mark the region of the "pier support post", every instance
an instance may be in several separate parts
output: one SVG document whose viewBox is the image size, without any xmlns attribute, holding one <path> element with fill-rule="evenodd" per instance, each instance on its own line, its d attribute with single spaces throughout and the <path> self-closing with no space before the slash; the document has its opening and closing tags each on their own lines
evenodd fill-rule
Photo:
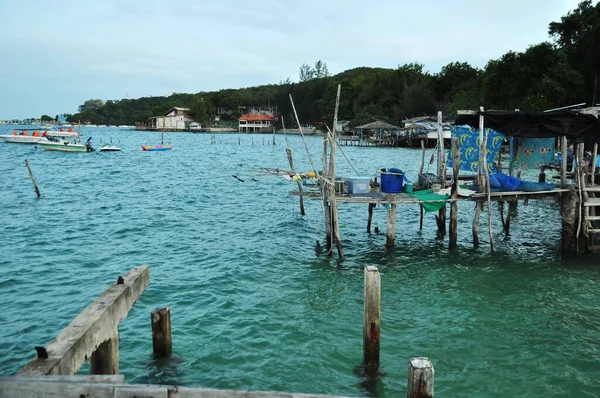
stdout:
<svg viewBox="0 0 600 398">
<path fill-rule="evenodd" d="M 409 362 L 407 396 L 409 398 L 434 398 L 434 368 L 428 358 L 420 357 L 418 358 L 412 358 Z"/>
<path fill-rule="evenodd" d="M 579 205 L 578 194 L 575 188 L 572 188 L 567 192 L 562 193 L 561 207 L 562 229 L 561 236 L 562 234 L 562 250 L 565 252 L 572 252 L 574 253 L 578 251 L 578 241 L 577 237 L 578 221 L 578 207 Z"/>
<path fill-rule="evenodd" d="M 152 338 L 154 355 L 163 356 L 169 355 L 172 351 L 171 325 L 170 316 L 170 307 L 166 307 L 161 309 L 157 309 L 151 312 Z"/>
<path fill-rule="evenodd" d="M 458 198 L 458 187 L 459 189 L 458 181 L 460 161 L 460 152 L 458 144 L 458 138 L 452 138 L 453 175 L 453 180 L 451 194 L 453 201 L 450 206 L 449 250 L 455 250 L 457 246 L 457 216 L 458 206 L 457 202 Z"/>
<path fill-rule="evenodd" d="M 118 341 L 119 337 L 118 330 L 114 330 L 113 337 L 101 343 L 91 355 L 90 360 L 90 374 L 95 375 L 115 375 L 119 373 L 119 353 L 118 349 L 119 345 Z"/>
<path fill-rule="evenodd" d="M 26 166 L 28 170 L 29 176 L 34 186 L 34 189 L 36 194 L 38 198 L 41 196 L 37 183 L 34 177 L 33 173 L 31 169 L 27 158 L 26 157 L 25 162 Z"/>
<path fill-rule="evenodd" d="M 479 246 L 479 225 L 480 215 L 483 207 L 483 203 L 481 202 L 476 202 L 475 207 L 475 213 L 472 228 L 473 242 L 474 248 L 478 248 Z"/>
<path fill-rule="evenodd" d="M 299 201 L 301 216 L 305 216 L 306 212 L 305 214 L 304 202 L 302 194 L 302 183 L 301 181 L 297 181 L 298 188 L 300 195 Z M 296 176 L 296 172 L 293 160 L 292 152 L 290 148 L 288 148 L 290 147 L 286 148 L 286 152 L 292 173 Z"/>
<path fill-rule="evenodd" d="M 380 289 L 381 285 L 380 274 L 376 266 L 367 266 L 364 270 L 364 318 L 363 339 L 364 361 L 365 371 L 369 374 L 375 374 L 379 368 L 380 360 Z"/>
<path fill-rule="evenodd" d="M 374 203 L 369 203 L 368 212 L 367 231 L 367 233 L 371 234 L 371 227 L 373 212 L 374 207 L 375 209 L 376 204 Z"/>
<path fill-rule="evenodd" d="M 390 249 L 393 248 L 396 235 L 396 221 L 397 205 L 391 203 L 387 213 L 386 248 Z"/>
</svg>

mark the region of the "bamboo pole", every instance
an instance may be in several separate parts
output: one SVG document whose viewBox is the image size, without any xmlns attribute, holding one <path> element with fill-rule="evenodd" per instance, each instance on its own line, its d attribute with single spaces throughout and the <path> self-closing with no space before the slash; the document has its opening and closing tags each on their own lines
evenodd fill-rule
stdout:
<svg viewBox="0 0 600 398">
<path fill-rule="evenodd" d="M 408 398 L 434 398 L 434 368 L 428 358 L 421 357 L 419 358 L 412 358 L 409 362 L 408 376 L 407 395 Z"/>
<path fill-rule="evenodd" d="M 34 186 L 35 192 L 38 198 L 42 196 L 41 195 L 37 184 L 31 169 L 27 158 L 26 157 L 25 162 L 26 166 L 28 170 L 29 176 Z"/>
<path fill-rule="evenodd" d="M 452 138 L 452 146 L 453 168 L 453 180 L 451 194 L 453 201 L 450 206 L 450 227 L 449 246 L 450 250 L 456 249 L 457 245 L 457 212 L 458 208 L 457 203 L 458 197 L 459 179 L 460 153 L 458 141 L 458 138 Z"/>
<path fill-rule="evenodd" d="M 446 164 L 443 132 L 442 123 L 442 112 L 438 110 L 437 117 L 438 147 L 438 178 L 440 185 L 441 183 L 442 188 L 446 188 Z M 446 233 L 446 206 L 444 205 L 439 209 L 437 219 L 438 232 L 444 237 Z"/>
<path fill-rule="evenodd" d="M 298 180 L 297 182 L 299 193 L 300 191 L 299 199 L 300 211 L 302 216 L 305 216 L 305 211 L 303 197 L 301 193 L 303 192 L 302 186 L 302 182 Z M 290 165 L 291 170 L 294 175 L 296 175 L 296 172 L 293 160 L 291 148 L 290 150 L 289 146 L 286 150 L 287 157 Z"/>
<path fill-rule="evenodd" d="M 157 309 L 151 312 L 152 339 L 153 345 L 153 351 L 156 356 L 164 356 L 170 354 L 172 351 L 171 324 L 170 315 L 170 307 L 166 307 L 161 309 Z"/>
<path fill-rule="evenodd" d="M 380 274 L 376 266 L 367 266 L 364 270 L 364 314 L 363 337 L 363 346 L 365 370 L 367 374 L 375 374 L 379 368 L 380 362 L 380 295 L 381 281 Z"/>
<path fill-rule="evenodd" d="M 305 137 L 303 133 L 302 127 L 299 120 L 293 100 L 291 94 L 289 94 L 289 96 L 294 113 L 299 129 L 306 151 L 314 173 L 316 174 L 317 172 L 316 168 L 313 162 Z M 263 139 L 264 140 L 264 136 Z M 263 142 L 264 145 L 264 141 Z"/>
</svg>

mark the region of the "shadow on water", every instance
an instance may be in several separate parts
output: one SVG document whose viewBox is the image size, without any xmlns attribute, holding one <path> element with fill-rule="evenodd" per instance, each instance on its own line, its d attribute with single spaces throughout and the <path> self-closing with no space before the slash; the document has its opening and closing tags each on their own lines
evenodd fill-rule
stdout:
<svg viewBox="0 0 600 398">
<path fill-rule="evenodd" d="M 368 397 L 381 397 L 385 396 L 385 385 L 383 381 L 386 374 L 381 367 L 375 371 L 367 368 L 364 363 L 353 368 L 353 372 L 359 380 L 357 387 L 366 392 Z"/>
<path fill-rule="evenodd" d="M 174 354 L 166 356 L 158 356 L 153 354 L 148 357 L 147 363 L 144 365 L 148 372 L 147 377 L 150 384 L 170 384 L 174 385 L 179 383 L 184 376 L 184 372 L 179 370 L 179 366 L 184 362 L 184 358 L 178 355 Z"/>
</svg>

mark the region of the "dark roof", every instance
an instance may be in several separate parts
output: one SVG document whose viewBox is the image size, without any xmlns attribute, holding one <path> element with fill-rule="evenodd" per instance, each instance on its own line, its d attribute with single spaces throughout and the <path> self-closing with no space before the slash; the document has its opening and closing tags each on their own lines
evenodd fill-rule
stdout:
<svg viewBox="0 0 600 398">
<path fill-rule="evenodd" d="M 500 132 L 507 136 L 525 138 L 548 138 L 564 136 L 577 143 L 585 142 L 587 143 L 600 142 L 600 120 L 592 115 L 570 110 L 559 110 L 561 111 L 541 112 L 517 111 L 490 111 L 480 112 L 470 115 L 458 115 L 453 125 L 469 125 L 475 128 L 479 128 L 479 115 L 484 115 L 484 126 Z"/>
<path fill-rule="evenodd" d="M 388 123 L 379 120 L 374 122 L 359 126 L 355 127 L 358 129 L 397 129 L 398 127 Z"/>
</svg>

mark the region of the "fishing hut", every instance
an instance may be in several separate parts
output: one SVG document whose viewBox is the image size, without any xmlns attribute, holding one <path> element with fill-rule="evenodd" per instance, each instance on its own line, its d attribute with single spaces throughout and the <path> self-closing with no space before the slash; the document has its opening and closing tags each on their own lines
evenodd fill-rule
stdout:
<svg viewBox="0 0 600 398">
<path fill-rule="evenodd" d="M 436 221 L 439 235 L 446 236 L 446 208 L 450 205 L 449 230 L 449 248 L 456 249 L 458 201 L 469 201 L 475 204 L 472 232 L 474 246 L 479 247 L 481 213 L 487 208 L 487 228 L 489 236 L 490 250 L 494 250 L 492 223 L 492 202 L 498 202 L 503 232 L 509 234 L 511 213 L 522 201 L 526 206 L 530 201 L 549 200 L 560 203 L 563 252 L 600 251 L 600 203 L 600 182 L 596 172 L 599 165 L 597 147 L 600 140 L 600 123 L 596 115 L 578 110 L 560 110 L 545 112 L 507 111 L 485 111 L 482 107 L 479 112 L 460 115 L 451 127 L 451 147 L 447 154 L 443 131 L 442 114 L 438 112 L 437 157 L 437 173 L 423 173 L 425 157 L 425 144 L 422 140 L 423 152 L 418 182 L 414 184 L 405 184 L 406 180 L 402 173 L 383 169 L 380 184 L 375 179 L 366 181 L 348 178 L 346 190 L 335 174 L 336 131 L 330 131 L 324 142 L 323 155 L 323 168 L 318 177 L 319 192 L 289 192 L 294 195 L 322 200 L 325 208 L 325 223 L 327 234 L 327 250 L 331 255 L 333 244 L 337 245 L 339 254 L 343 260 L 337 216 L 337 204 L 362 204 L 368 206 L 367 229 L 369 233 L 373 209 L 377 204 L 387 207 L 386 247 L 393 247 L 396 234 L 397 205 L 418 205 L 420 209 L 420 228 L 423 229 L 423 211 L 437 212 Z M 500 149 L 510 142 L 510 157 L 507 174 L 502 173 Z M 537 181 L 520 180 L 521 171 L 528 168 L 541 170 Z M 556 181 L 546 181 L 545 172 L 550 168 L 561 172 Z M 567 161 L 571 156 L 573 160 L 569 169 Z M 509 210 L 504 214 L 505 202 Z"/>
</svg>

